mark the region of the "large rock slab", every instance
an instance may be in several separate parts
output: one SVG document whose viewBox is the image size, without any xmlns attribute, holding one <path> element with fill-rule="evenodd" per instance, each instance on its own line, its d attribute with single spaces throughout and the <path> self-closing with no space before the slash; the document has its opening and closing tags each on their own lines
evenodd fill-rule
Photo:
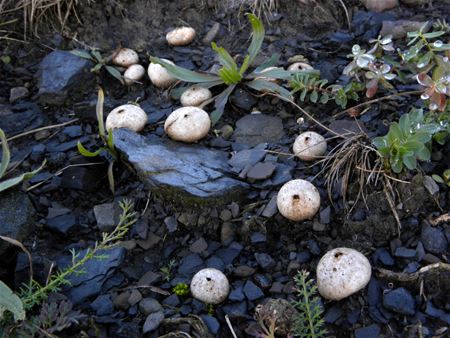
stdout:
<svg viewBox="0 0 450 338">
<path fill-rule="evenodd" d="M 87 88 L 94 88 L 95 84 L 94 74 L 90 70 L 93 65 L 91 61 L 79 57 L 67 51 L 56 50 L 47 55 L 41 62 L 38 75 L 39 87 L 39 93 L 38 91 L 39 100 L 42 104 L 57 105 L 63 105 L 68 97 L 72 102 L 81 97 Z"/>
<path fill-rule="evenodd" d="M 10 189 L 10 190 L 2 192 L 0 195 L 0 235 L 9 237 L 17 240 L 21 242 L 25 240 L 30 233 L 32 228 L 33 220 L 34 208 L 26 194 L 19 191 Z M 10 245 L 0 239 L 0 254 L 1 256 Z"/>
<path fill-rule="evenodd" d="M 199 145 L 192 145 L 163 140 L 155 136 L 144 137 L 126 129 L 119 129 L 114 131 L 114 141 L 117 148 L 134 167 L 138 175 L 147 186 L 182 205 L 191 204 L 209 204 L 226 203 L 243 198 L 248 188 L 247 184 L 236 179 L 231 176 L 227 153 L 221 151 L 209 149 Z"/>
</svg>

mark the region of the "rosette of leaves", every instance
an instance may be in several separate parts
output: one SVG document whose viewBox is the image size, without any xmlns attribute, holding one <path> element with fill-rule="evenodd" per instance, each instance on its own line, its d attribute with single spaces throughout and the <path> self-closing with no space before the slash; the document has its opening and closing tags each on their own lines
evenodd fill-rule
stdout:
<svg viewBox="0 0 450 338">
<path fill-rule="evenodd" d="M 279 68 L 267 69 L 277 64 L 280 54 L 275 54 L 258 67 L 249 72 L 249 69 L 260 51 L 265 35 L 265 30 L 262 21 L 250 13 L 247 15 L 252 27 L 252 39 L 247 54 L 244 58 L 242 64 L 239 66 L 227 50 L 212 43 L 212 48 L 217 54 L 220 63 L 222 67 L 218 72 L 218 74 L 204 73 L 193 71 L 171 64 L 159 58 L 151 56 L 150 61 L 161 65 L 173 76 L 182 81 L 190 83 L 195 83 L 204 87 L 209 88 L 226 84 L 227 88 L 213 98 L 215 105 L 215 109 L 211 114 L 211 120 L 214 125 L 221 118 L 226 104 L 230 95 L 238 85 L 243 85 L 257 91 L 266 93 L 268 92 L 276 94 L 287 100 L 292 100 L 291 93 L 285 88 L 273 82 L 266 80 L 269 78 L 281 80 L 289 80 L 297 71 L 289 71 Z M 318 71 L 301 71 L 308 73 L 315 73 Z"/>
<path fill-rule="evenodd" d="M 368 66 L 369 70 L 365 73 L 365 77 L 369 80 L 366 84 L 366 98 L 372 98 L 376 94 L 380 85 L 384 88 L 390 90 L 394 89 L 393 85 L 387 82 L 394 79 L 397 76 L 391 72 L 392 68 L 390 65 L 386 64 L 377 65 L 371 62 Z"/>
<path fill-rule="evenodd" d="M 71 53 L 79 57 L 92 61 L 95 65 L 91 68 L 91 72 L 98 74 L 104 67 L 108 73 L 119 81 L 124 84 L 123 78 L 118 68 L 114 66 L 109 65 L 113 57 L 103 57 L 99 51 L 93 48 L 90 52 L 81 50 L 72 50 Z"/>
<path fill-rule="evenodd" d="M 425 123 L 422 109 L 414 109 L 409 113 L 402 115 L 399 121 L 391 124 L 387 135 L 374 138 L 372 142 L 375 145 L 382 157 L 386 158 L 386 164 L 394 173 L 400 173 L 405 167 L 410 170 L 416 169 L 417 165 L 417 160 L 426 161 L 430 160 L 431 154 L 431 140 L 433 135 L 441 130 L 441 125 L 434 123 Z"/>
</svg>

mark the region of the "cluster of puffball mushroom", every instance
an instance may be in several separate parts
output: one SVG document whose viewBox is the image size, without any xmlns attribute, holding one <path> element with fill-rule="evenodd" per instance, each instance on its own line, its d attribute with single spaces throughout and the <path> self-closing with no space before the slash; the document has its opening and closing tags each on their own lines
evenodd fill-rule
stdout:
<svg viewBox="0 0 450 338">
<path fill-rule="evenodd" d="M 366 286 L 371 276 L 371 265 L 365 256 L 356 250 L 348 248 L 336 248 L 326 253 L 319 262 L 317 268 L 317 283 L 320 294 L 325 298 L 331 300 L 340 300 L 357 292 Z M 211 121 L 209 115 L 200 106 L 212 97 L 211 91 L 198 85 L 192 85 L 182 95 L 180 100 L 183 107 L 175 110 L 166 119 L 164 127 L 167 134 L 172 140 L 190 143 L 197 142 L 207 135 L 211 126 Z M 277 205 L 281 214 L 288 219 L 294 221 L 300 221 L 313 218 L 320 207 L 320 195 L 316 187 L 310 182 L 300 179 L 295 179 L 284 184 L 277 195 Z M 227 299 L 230 289 L 230 285 L 226 276 L 219 270 L 212 268 L 205 268 L 196 273 L 192 279 L 190 288 L 193 297 L 207 304 L 219 304 Z M 125 128 L 138 132 L 144 128 L 147 122 L 147 114 L 138 105 L 128 104 L 117 107 L 111 111 L 106 120 L 106 129 Z M 295 156 L 304 161 L 314 161 L 325 154 L 327 147 L 326 140 L 319 134 L 308 130 L 298 136 L 293 145 L 293 152 Z M 141 79 L 145 74 L 145 68 L 139 64 L 139 58 L 136 52 L 127 48 L 122 48 L 113 58 L 113 64 L 126 68 L 124 79 L 126 84 L 130 85 Z M 158 64 L 151 63 L 148 68 L 148 75 L 152 83 L 158 88 L 165 89 L 176 83 L 177 79 L 172 76 L 165 68 Z M 180 27 L 168 33 L 165 38 L 169 44 L 175 46 L 182 46 L 191 43 L 195 37 L 195 30 L 189 27 Z M 298 62 L 289 66 L 288 70 L 298 70 L 313 69 L 309 64 Z M 169 59 L 165 61 L 174 64 Z"/>
</svg>

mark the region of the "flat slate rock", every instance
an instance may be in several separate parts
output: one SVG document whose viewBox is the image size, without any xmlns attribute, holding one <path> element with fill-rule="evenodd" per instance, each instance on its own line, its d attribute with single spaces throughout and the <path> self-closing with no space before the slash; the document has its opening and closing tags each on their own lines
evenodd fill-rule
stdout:
<svg viewBox="0 0 450 338">
<path fill-rule="evenodd" d="M 283 137 L 284 133 L 283 124 L 280 117 L 263 114 L 249 114 L 236 121 L 236 128 L 233 134 L 233 138 L 236 142 L 248 145 L 252 147 L 262 143 L 273 143 L 278 141 Z"/>
<path fill-rule="evenodd" d="M 221 151 L 209 149 L 203 146 L 178 143 L 153 136 L 145 137 L 126 129 L 119 129 L 114 131 L 114 141 L 117 148 L 134 167 L 141 180 L 152 189 L 161 192 L 163 196 L 183 205 L 194 203 L 203 204 L 209 204 L 228 203 L 232 201 L 242 199 L 249 187 L 246 183 L 239 181 L 231 176 L 227 153 Z"/>
<path fill-rule="evenodd" d="M 22 242 L 27 238 L 32 228 L 33 222 L 33 215 L 35 211 L 27 195 L 17 190 L 10 189 L 1 193 L 0 198 L 0 235 L 12 238 Z M 7 242 L 0 240 L 0 256 L 11 246 Z"/>
</svg>

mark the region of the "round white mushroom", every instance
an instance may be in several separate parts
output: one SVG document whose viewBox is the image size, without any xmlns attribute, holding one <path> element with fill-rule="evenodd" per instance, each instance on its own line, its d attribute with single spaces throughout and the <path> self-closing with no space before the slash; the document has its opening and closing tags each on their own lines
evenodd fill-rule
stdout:
<svg viewBox="0 0 450 338">
<path fill-rule="evenodd" d="M 193 297 L 207 304 L 218 304 L 224 301 L 227 297 L 229 293 L 230 288 L 228 280 L 226 276 L 219 270 L 212 268 L 205 268 L 196 273 L 192 279 L 190 286 L 190 289 Z"/>
<path fill-rule="evenodd" d="M 203 110 L 197 107 L 193 107 L 183 107 L 176 110 L 171 113 L 166 120 L 164 127 L 165 131 L 171 139 L 188 143 L 193 143 L 198 141 L 207 135 L 210 129 L 211 123 L 209 115 Z"/>
<path fill-rule="evenodd" d="M 308 181 L 300 179 L 295 179 L 284 184 L 279 191 L 277 197 L 277 206 L 280 213 L 289 220 L 295 221 L 299 221 L 312 218 L 316 214 L 320 207 L 320 194 L 316 187 Z"/>
<path fill-rule="evenodd" d="M 327 148 L 327 144 L 325 138 L 321 135 L 315 132 L 308 131 L 301 134 L 296 138 L 293 147 L 293 151 L 296 156 L 302 160 L 307 161 L 312 161 L 316 159 L 325 154 Z"/>
<path fill-rule="evenodd" d="M 334 249 L 326 253 L 319 262 L 317 268 L 317 280 L 318 290 L 323 297 L 330 300 L 340 300 L 353 294 L 364 288 L 370 280 L 372 271 L 370 263 L 366 257 L 356 250 L 344 247 Z"/>
<path fill-rule="evenodd" d="M 138 64 L 136 64 L 129 67 L 128 67 L 124 74 L 124 80 L 126 85 L 131 85 L 140 80 L 145 74 L 145 69 L 142 65 Z"/>
<path fill-rule="evenodd" d="M 303 62 L 296 62 L 292 64 L 288 67 L 289 72 L 290 71 L 299 71 L 308 70 L 312 70 L 314 69 L 312 66 L 307 63 Z"/>
<path fill-rule="evenodd" d="M 212 94 L 210 90 L 201 86 L 197 85 L 194 85 L 190 87 L 185 91 L 184 91 L 180 98 L 181 104 L 184 106 L 198 106 L 212 97 Z"/>
<path fill-rule="evenodd" d="M 130 104 L 125 104 L 127 105 L 122 105 L 112 110 L 107 117 L 106 122 L 106 128 L 108 131 L 112 129 L 121 128 L 126 128 L 138 132 L 142 130 L 145 126 L 148 120 L 147 115 L 143 109 L 138 106 Z"/>
<path fill-rule="evenodd" d="M 112 60 L 113 64 L 123 67 L 128 67 L 132 65 L 137 64 L 139 61 L 139 57 L 137 53 L 133 50 L 128 48 L 121 48 L 114 56 Z"/>
<path fill-rule="evenodd" d="M 179 27 L 167 33 L 166 38 L 167 42 L 171 45 L 176 46 L 184 46 L 190 44 L 194 39 L 196 35 L 196 32 L 193 28 L 189 27 Z"/>
<path fill-rule="evenodd" d="M 177 79 L 170 74 L 164 67 L 158 64 L 154 63 L 150 63 L 150 64 L 148 68 L 148 75 L 151 81 L 156 87 L 164 89 L 169 87 L 177 81 Z M 173 65 L 175 64 L 173 62 L 169 60 L 163 59 L 165 61 Z"/>
</svg>

